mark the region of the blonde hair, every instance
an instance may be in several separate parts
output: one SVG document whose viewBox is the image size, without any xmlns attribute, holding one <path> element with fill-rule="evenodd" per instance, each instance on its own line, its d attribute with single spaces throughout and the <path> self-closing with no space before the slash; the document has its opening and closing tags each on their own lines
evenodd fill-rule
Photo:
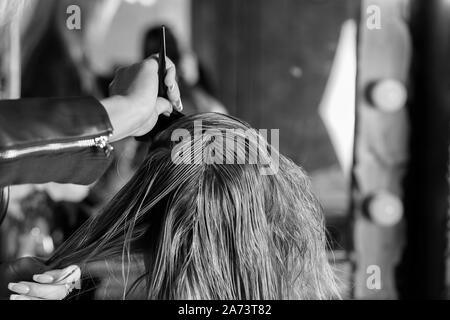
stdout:
<svg viewBox="0 0 450 320">
<path fill-rule="evenodd" d="M 326 255 L 326 241 L 323 217 L 319 204 L 311 192 L 309 180 L 301 168 L 288 159 L 280 155 L 278 173 L 271 175 L 260 175 L 260 164 L 175 164 L 171 158 L 171 152 L 178 142 L 171 139 L 172 131 L 182 128 L 193 134 L 195 121 L 201 121 L 205 130 L 209 128 L 232 129 L 249 129 L 249 125 L 229 116 L 214 114 L 202 114 L 183 118 L 157 136 L 148 157 L 128 184 L 124 187 L 99 216 L 93 218 L 72 236 L 55 254 L 48 262 L 53 267 L 61 267 L 73 264 L 86 266 L 89 262 L 120 257 L 125 262 L 129 261 L 132 254 L 139 253 L 144 255 L 146 270 L 140 279 L 146 281 L 146 298 L 151 299 L 320 299 L 339 298 L 334 277 Z M 237 149 L 247 149 L 255 145 L 262 157 L 270 157 L 268 148 L 247 140 L 238 139 L 228 133 L 223 139 L 234 139 L 238 144 L 235 148 L 224 150 L 235 154 Z M 218 143 L 218 139 L 213 140 L 197 137 L 192 142 L 205 148 L 209 145 Z M 190 149 L 193 157 L 202 151 Z"/>
</svg>

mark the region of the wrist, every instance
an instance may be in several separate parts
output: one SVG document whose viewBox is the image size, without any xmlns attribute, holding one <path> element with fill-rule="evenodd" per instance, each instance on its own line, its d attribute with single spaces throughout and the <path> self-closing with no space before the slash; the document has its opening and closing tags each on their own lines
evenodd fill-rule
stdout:
<svg viewBox="0 0 450 320">
<path fill-rule="evenodd" d="M 130 136 L 133 136 L 134 132 L 137 131 L 143 118 L 142 112 L 136 103 L 131 99 L 125 96 L 115 95 L 101 101 L 110 119 L 111 124 L 113 128 L 113 134 L 110 139 L 110 142 L 115 142 Z"/>
</svg>

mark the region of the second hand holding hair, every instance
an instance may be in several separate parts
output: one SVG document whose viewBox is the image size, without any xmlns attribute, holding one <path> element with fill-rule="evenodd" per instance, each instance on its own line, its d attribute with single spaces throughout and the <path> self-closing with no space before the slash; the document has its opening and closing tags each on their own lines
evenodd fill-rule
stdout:
<svg viewBox="0 0 450 320">
<path fill-rule="evenodd" d="M 37 282 L 31 282 L 23 281 L 16 283 L 11 283 L 7 286 L 15 294 L 11 294 L 10 299 L 13 300 L 39 300 L 43 299 L 58 300 L 64 299 L 66 297 L 71 293 L 74 288 L 80 289 L 81 270 L 77 265 L 73 265 L 60 270 L 53 270 L 45 272 L 41 274 L 37 274 L 33 276 L 33 280 Z"/>
</svg>

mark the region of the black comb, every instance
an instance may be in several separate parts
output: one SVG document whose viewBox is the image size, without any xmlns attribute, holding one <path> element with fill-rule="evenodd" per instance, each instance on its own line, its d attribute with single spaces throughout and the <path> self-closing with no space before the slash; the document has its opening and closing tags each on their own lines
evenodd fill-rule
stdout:
<svg viewBox="0 0 450 320">
<path fill-rule="evenodd" d="M 166 52 L 165 29 L 165 25 L 161 26 L 161 31 L 160 46 L 158 62 L 158 77 L 159 81 L 158 96 L 168 99 L 167 91 L 167 87 L 164 83 L 167 71 L 166 68 Z M 169 117 L 163 115 L 159 116 L 157 123 L 151 131 L 145 135 L 140 137 L 137 137 L 136 140 L 142 142 L 152 142 L 153 139 L 157 134 L 166 129 L 175 122 L 185 116 L 180 112 L 179 112 L 174 109 Z"/>
</svg>

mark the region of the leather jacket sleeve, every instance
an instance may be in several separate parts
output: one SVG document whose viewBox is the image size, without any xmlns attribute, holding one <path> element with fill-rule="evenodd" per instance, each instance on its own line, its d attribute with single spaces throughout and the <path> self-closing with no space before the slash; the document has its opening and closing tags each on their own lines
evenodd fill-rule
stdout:
<svg viewBox="0 0 450 320">
<path fill-rule="evenodd" d="M 113 129 L 105 109 L 96 99 L 89 97 L 77 97 L 73 98 L 46 98 L 10 100 L 0 100 L 0 187 L 21 184 L 55 182 L 59 183 L 90 184 L 100 177 L 111 163 L 112 158 L 111 154 L 112 148 L 108 142 Z"/>
</svg>

